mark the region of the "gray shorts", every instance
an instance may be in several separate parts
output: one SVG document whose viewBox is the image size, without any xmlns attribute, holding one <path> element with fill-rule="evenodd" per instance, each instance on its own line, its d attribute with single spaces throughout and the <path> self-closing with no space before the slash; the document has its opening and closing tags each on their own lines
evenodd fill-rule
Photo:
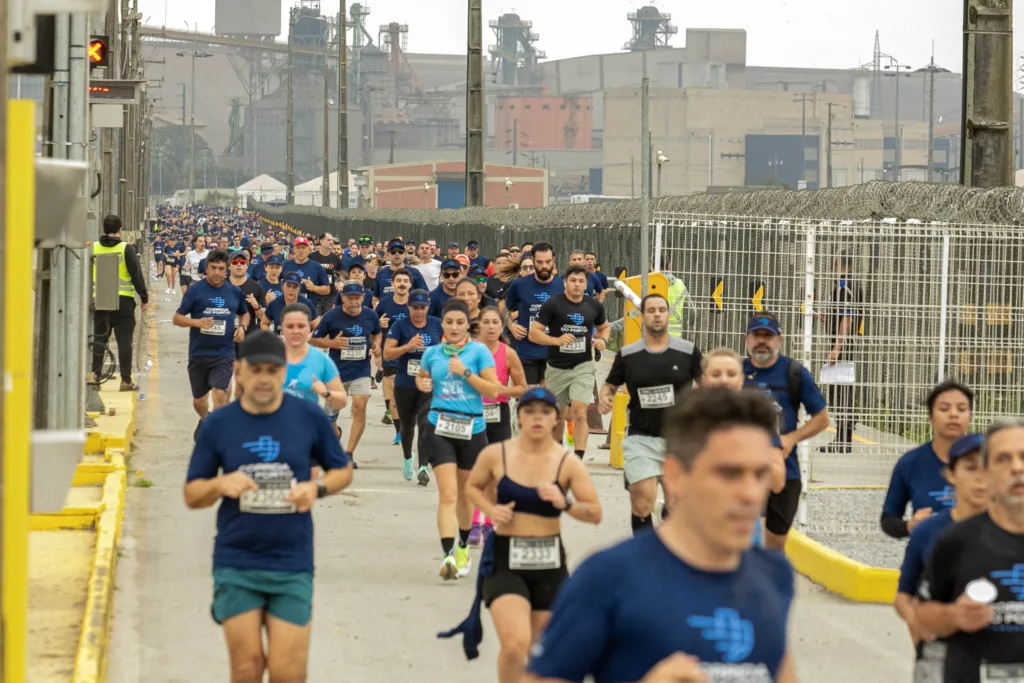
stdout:
<svg viewBox="0 0 1024 683">
<path fill-rule="evenodd" d="M 660 477 L 663 473 L 663 465 L 665 458 L 665 439 L 644 435 L 629 435 L 622 442 L 624 465 L 624 474 L 627 485 L 640 482 L 655 477 Z"/>
<path fill-rule="evenodd" d="M 347 382 L 343 382 L 343 386 L 346 392 L 350 396 L 369 396 L 371 391 L 371 381 L 369 377 L 365 377 L 352 380 Z"/>
<path fill-rule="evenodd" d="M 588 405 L 592 402 L 596 379 L 594 362 L 587 361 L 571 369 L 560 369 L 548 365 L 545 377 L 545 385 L 555 396 L 561 409 L 569 406 L 570 402 L 574 401 Z"/>
</svg>

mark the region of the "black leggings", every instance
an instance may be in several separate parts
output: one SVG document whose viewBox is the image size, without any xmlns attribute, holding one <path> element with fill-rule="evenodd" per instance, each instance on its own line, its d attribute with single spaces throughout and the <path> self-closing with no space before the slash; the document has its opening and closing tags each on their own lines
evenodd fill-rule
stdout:
<svg viewBox="0 0 1024 683">
<path fill-rule="evenodd" d="M 133 346 L 136 323 L 135 316 L 136 304 L 134 298 L 119 296 L 119 309 L 115 311 L 93 311 L 93 342 L 92 369 L 98 379 L 102 371 L 105 358 L 105 348 L 112 332 L 116 338 L 119 369 L 123 383 L 132 381 Z"/>
<path fill-rule="evenodd" d="M 404 459 L 411 459 L 416 427 L 420 425 L 420 434 L 422 435 L 422 425 L 425 419 L 432 395 L 421 391 L 414 387 L 405 387 L 395 386 L 394 391 L 394 399 L 401 422 L 400 434 Z M 424 467 L 428 464 L 427 455 L 422 447 L 418 450 L 418 466 Z"/>
<path fill-rule="evenodd" d="M 501 420 L 496 423 L 486 423 L 486 429 L 487 439 L 489 444 L 499 443 L 508 440 L 512 438 L 510 412 L 510 407 L 507 402 L 499 403 Z"/>
</svg>

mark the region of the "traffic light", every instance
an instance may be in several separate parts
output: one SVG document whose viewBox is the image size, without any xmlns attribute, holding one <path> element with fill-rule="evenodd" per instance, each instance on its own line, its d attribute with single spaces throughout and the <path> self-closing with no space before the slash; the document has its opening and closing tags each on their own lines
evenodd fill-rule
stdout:
<svg viewBox="0 0 1024 683">
<path fill-rule="evenodd" d="M 105 36 L 95 36 L 89 42 L 87 54 L 90 67 L 107 67 L 109 58 L 108 43 L 108 38 Z"/>
</svg>

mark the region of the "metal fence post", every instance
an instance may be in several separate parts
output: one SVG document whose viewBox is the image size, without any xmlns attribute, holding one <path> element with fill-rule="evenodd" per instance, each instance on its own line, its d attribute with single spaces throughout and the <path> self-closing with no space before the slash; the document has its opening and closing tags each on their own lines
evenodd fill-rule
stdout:
<svg viewBox="0 0 1024 683">
<path fill-rule="evenodd" d="M 937 382 L 943 382 L 945 377 L 948 317 L 949 277 L 950 242 L 950 233 L 944 230 L 942 240 L 940 299 L 940 308 L 938 354 Z"/>
<path fill-rule="evenodd" d="M 805 278 L 803 312 L 802 359 L 804 366 L 810 370 L 811 357 L 813 345 L 815 275 L 816 225 L 808 223 L 805 227 Z M 802 442 L 797 447 L 801 478 L 803 483 L 798 512 L 798 519 L 801 526 L 806 526 L 808 522 L 807 507 L 808 487 L 812 478 L 813 464 L 809 462 L 810 448 L 807 442 Z"/>
</svg>

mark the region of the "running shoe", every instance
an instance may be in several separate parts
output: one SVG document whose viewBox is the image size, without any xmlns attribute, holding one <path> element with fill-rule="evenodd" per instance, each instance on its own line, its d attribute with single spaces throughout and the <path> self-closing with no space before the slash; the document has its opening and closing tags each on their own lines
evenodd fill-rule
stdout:
<svg viewBox="0 0 1024 683">
<path fill-rule="evenodd" d="M 413 462 L 411 458 L 403 460 L 403 476 L 406 481 L 412 481 L 415 473 Z"/>
<path fill-rule="evenodd" d="M 378 388 L 376 383 L 371 377 L 371 390 L 375 390 Z"/>
<path fill-rule="evenodd" d="M 426 466 L 421 466 L 418 471 L 417 476 L 418 485 L 423 486 L 427 486 L 430 481 L 430 476 L 428 470 Z"/>
<path fill-rule="evenodd" d="M 387 425 L 393 425 L 393 420 L 389 409 L 382 415 L 381 423 Z"/>
<path fill-rule="evenodd" d="M 381 383 L 384 377 L 384 373 L 383 369 L 378 369 L 378 370 L 375 375 L 374 379 L 377 384 Z"/>
<path fill-rule="evenodd" d="M 401 445 L 401 439 L 400 434 L 396 433 L 391 445 Z"/>
<path fill-rule="evenodd" d="M 454 559 L 457 570 L 457 576 L 460 578 L 467 576 L 470 572 L 472 567 L 472 562 L 470 557 L 469 548 L 460 546 L 457 545 L 455 549 L 455 557 Z"/>
<path fill-rule="evenodd" d="M 468 540 L 468 544 L 471 546 L 479 546 L 482 541 L 482 530 L 481 525 L 474 523 L 471 528 Z"/>
<path fill-rule="evenodd" d="M 456 564 L 456 560 L 453 554 L 450 553 L 446 555 L 439 572 L 440 577 L 447 581 L 456 579 L 459 575 L 459 570 Z"/>
</svg>

